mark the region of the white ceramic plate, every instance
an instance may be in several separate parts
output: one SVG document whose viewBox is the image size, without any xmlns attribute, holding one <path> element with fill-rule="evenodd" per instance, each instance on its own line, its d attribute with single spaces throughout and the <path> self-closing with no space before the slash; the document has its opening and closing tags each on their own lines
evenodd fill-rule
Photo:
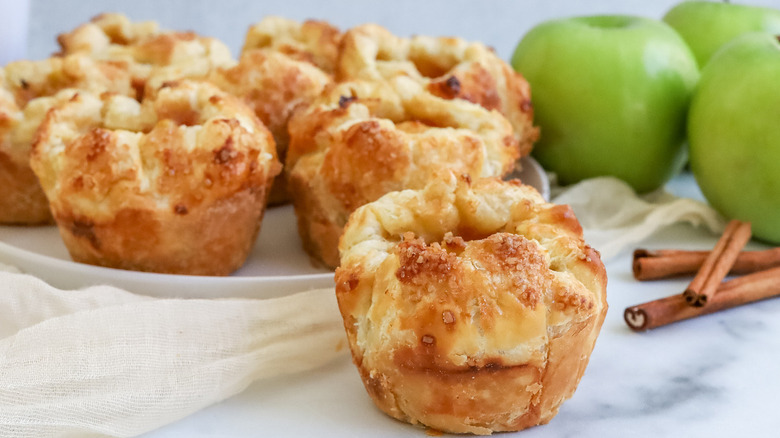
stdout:
<svg viewBox="0 0 780 438">
<path fill-rule="evenodd" d="M 30 273 L 59 288 L 66 289 L 75 289 L 97 284 L 109 284 L 140 294 L 162 297 L 211 298 L 234 297 L 273 297 L 314 288 L 328 287 L 333 284 L 333 273 L 323 268 L 314 266 L 302 248 L 297 232 L 293 208 L 289 205 L 267 209 L 257 242 L 245 265 L 231 276 L 223 277 L 188 276 L 137 272 L 99 267 L 73 262 L 60 238 L 56 227 L 20 227 L 0 226 L 0 261 L 17 267 L 24 272 Z M 512 175 L 535 187 L 548 199 L 549 193 L 549 184 L 545 173 L 539 164 L 531 158 L 524 158 L 521 163 L 523 170 Z"/>
</svg>

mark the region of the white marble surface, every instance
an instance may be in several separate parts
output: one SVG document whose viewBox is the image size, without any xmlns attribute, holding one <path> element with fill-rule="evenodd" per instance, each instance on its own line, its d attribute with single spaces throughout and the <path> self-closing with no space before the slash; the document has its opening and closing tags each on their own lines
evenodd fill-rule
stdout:
<svg viewBox="0 0 780 438">
<path fill-rule="evenodd" d="M 513 434 L 500 434 L 525 438 L 548 437 L 778 437 L 780 418 L 773 407 L 780 387 L 780 317 L 780 299 L 762 302 L 683 322 L 640 334 L 630 331 L 623 320 L 623 310 L 631 305 L 681 292 L 688 282 L 684 279 L 639 283 L 632 278 L 629 253 L 624 253 L 607 262 L 609 311 L 588 368 L 574 396 L 562 406 L 559 415 L 548 424 Z M 169 438 L 186 436 L 196 438 L 282 436 L 361 437 L 424 437 L 425 431 L 390 419 L 373 407 L 349 358 L 343 356 L 340 360 L 316 371 L 257 382 L 243 393 L 171 425 L 147 434 L 144 438 Z M 700 229 L 680 224 L 657 233 L 644 244 L 651 248 L 710 249 L 718 237 Z M 673 193 L 700 196 L 689 173 L 675 179 L 669 187 Z M 758 249 L 763 245 L 752 241 L 749 248 Z"/>
<path fill-rule="evenodd" d="M 608 261 L 610 309 L 589 367 L 577 391 L 550 424 L 517 434 L 524 437 L 661 437 L 779 436 L 780 416 L 775 411 L 776 394 L 780 389 L 780 300 L 768 301 L 696 319 L 642 334 L 632 333 L 621 319 L 624 307 L 682 291 L 687 280 L 638 283 L 631 278 L 629 253 Z M 168 28 L 191 29 L 223 39 L 235 52 L 240 47 L 245 29 L 266 14 L 277 14 L 299 19 L 312 17 L 326 19 L 344 28 L 365 21 L 377 22 L 402 35 L 417 33 L 457 35 L 491 44 L 503 58 L 509 57 L 516 42 L 533 24 L 551 17 L 598 13 L 630 13 L 659 18 L 675 1 L 530 1 L 498 0 L 480 3 L 461 0 L 326 1 L 171 0 L 91 0 L 76 2 L 32 0 L 29 55 L 36 59 L 56 50 L 53 36 L 102 11 L 123 11 L 135 19 L 156 19 Z M 307 373 L 257 382 L 245 392 L 145 436 L 149 438 L 190 437 L 329 436 L 426 436 L 423 431 L 387 418 L 373 407 L 346 355 L 329 366 Z M 702 230 L 679 225 L 654 235 L 645 246 L 702 249 L 713 247 L 716 237 Z M 678 193 L 698 196 L 691 177 L 678 177 L 670 187 Z M 751 3 L 780 6 L 778 0 L 757 0 Z"/>
</svg>

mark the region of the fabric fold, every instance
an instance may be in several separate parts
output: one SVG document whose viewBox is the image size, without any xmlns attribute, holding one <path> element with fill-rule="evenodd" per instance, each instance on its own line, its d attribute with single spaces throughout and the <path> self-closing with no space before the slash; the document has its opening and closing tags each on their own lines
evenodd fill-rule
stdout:
<svg viewBox="0 0 780 438">
<path fill-rule="evenodd" d="M 1 307 L 13 309 L 4 326 L 4 336 L 0 343 L 0 436 L 29 437 L 62 436 L 134 436 L 172 422 L 239 392 L 257 379 L 306 370 L 324 364 L 346 352 L 343 326 L 332 289 L 320 289 L 268 300 L 234 299 L 211 300 L 153 299 L 106 287 L 66 292 L 47 287 L 35 278 L 20 274 L 2 274 L 14 280 L 0 285 Z"/>
<path fill-rule="evenodd" d="M 725 220 L 715 210 L 705 203 L 688 198 L 681 198 L 661 190 L 639 197 L 629 185 L 618 179 L 610 177 L 601 177 L 587 180 L 566 188 L 559 194 L 553 198 L 553 202 L 559 204 L 568 204 L 572 207 L 584 230 L 585 240 L 601 253 L 602 259 L 608 260 L 631 248 L 665 227 L 679 223 L 688 223 L 695 226 L 704 226 L 715 234 L 721 232 L 725 226 Z"/>
</svg>

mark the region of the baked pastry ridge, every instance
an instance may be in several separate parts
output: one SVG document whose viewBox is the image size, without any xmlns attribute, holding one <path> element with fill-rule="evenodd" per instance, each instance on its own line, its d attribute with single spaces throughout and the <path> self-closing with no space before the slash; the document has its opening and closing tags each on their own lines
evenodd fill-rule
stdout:
<svg viewBox="0 0 780 438">
<path fill-rule="evenodd" d="M 146 91 L 154 91 L 167 81 L 188 78 L 203 78 L 218 67 L 229 67 L 236 63 L 226 45 L 215 38 L 205 37 L 192 32 L 185 32 L 162 30 L 155 21 L 134 22 L 120 13 L 104 13 L 68 32 L 58 36 L 62 54 L 82 53 L 97 59 L 107 60 L 122 64 L 132 72 L 139 100 Z"/>
<path fill-rule="evenodd" d="M 335 72 L 339 49 L 343 33 L 339 29 L 324 21 L 310 20 L 300 22 L 275 16 L 270 16 L 251 26 L 246 35 L 242 53 L 258 49 L 263 49 L 283 54 L 294 60 L 310 63 L 330 76 Z"/>
<path fill-rule="evenodd" d="M 606 272 L 597 252 L 582 241 L 582 229 L 568 206 L 547 204 L 535 190 L 516 181 L 505 182 L 491 178 L 476 180 L 450 173 L 436 176 L 424 189 L 393 192 L 359 208 L 351 215 L 339 245 L 342 263 L 336 271 L 336 293 L 354 360 L 369 395 L 381 410 L 399 420 L 418 423 L 446 432 L 488 434 L 494 431 L 513 431 L 548 422 L 556 414 L 561 403 L 571 397 L 583 373 L 606 313 Z"/>
<path fill-rule="evenodd" d="M 226 275 L 241 266 L 253 245 L 264 212 L 266 197 L 273 179 L 280 171 L 272 136 L 248 107 L 234 97 L 207 83 L 182 81 L 168 84 L 140 104 L 134 99 L 118 95 L 78 93 L 67 103 L 48 112 L 34 143 L 31 164 L 48 198 L 65 244 L 76 261 L 118 268 L 169 273 L 208 275 Z"/>
<path fill-rule="evenodd" d="M 500 112 L 509 120 L 514 129 L 521 156 L 528 155 L 539 134 L 539 129 L 533 126 L 533 109 L 530 86 L 527 81 L 489 48 L 482 44 L 453 37 L 416 36 L 405 38 L 394 35 L 386 29 L 376 24 L 364 24 L 348 30 L 343 37 L 336 76 L 339 81 L 361 79 L 375 81 L 389 80 L 399 75 L 411 78 L 425 87 L 429 92 L 445 99 L 463 99 Z"/>
<path fill-rule="evenodd" d="M 513 169 L 520 152 L 510 124 L 501 114 L 464 100 L 446 100 L 427 92 L 420 84 L 410 78 L 399 76 L 389 81 L 349 81 L 332 85 L 308 107 L 296 111 L 289 124 L 291 139 L 286 164 L 286 169 L 298 220 L 300 234 L 305 247 L 313 257 L 332 267 L 338 266 L 337 241 L 349 214 L 358 207 L 391 191 L 407 188 L 422 188 L 436 171 L 445 168 L 477 177 L 505 175 Z"/>
<path fill-rule="evenodd" d="M 36 61 L 15 61 L 0 69 L 0 186 L 4 187 L 0 195 L 0 223 L 29 225 L 44 224 L 52 221 L 47 200 L 29 164 L 31 145 L 38 127 L 49 109 L 68 100 L 76 93 L 76 89 L 88 90 L 98 93 L 106 91 L 126 95 L 135 95 L 129 72 L 121 66 L 110 62 L 97 61 L 82 55 L 72 55 Z"/>
<path fill-rule="evenodd" d="M 321 94 L 325 87 L 333 81 L 332 73 L 335 64 L 341 33 L 338 29 L 324 22 L 310 20 L 302 22 L 271 16 L 250 27 L 238 64 L 232 67 L 219 68 L 210 74 L 208 79 L 230 93 L 242 98 L 270 130 L 274 136 L 280 161 L 284 163 L 289 141 L 288 122 L 294 110 L 299 106 L 308 104 Z M 279 174 L 269 199 L 269 204 L 277 204 L 289 201 L 284 174 Z"/>
</svg>

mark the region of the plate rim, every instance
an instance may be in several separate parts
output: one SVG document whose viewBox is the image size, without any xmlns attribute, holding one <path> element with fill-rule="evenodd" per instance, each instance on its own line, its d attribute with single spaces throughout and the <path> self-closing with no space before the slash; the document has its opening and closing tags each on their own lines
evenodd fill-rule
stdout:
<svg viewBox="0 0 780 438">
<path fill-rule="evenodd" d="M 196 292 L 191 298 L 196 298 L 208 295 L 207 290 L 214 287 L 224 287 L 244 290 L 247 286 L 254 286 L 260 289 L 257 294 L 267 297 L 272 287 L 285 291 L 290 290 L 296 285 L 313 288 L 317 285 L 321 287 L 327 284 L 331 287 L 335 285 L 333 271 L 327 272 L 286 275 L 237 275 L 215 276 L 172 274 L 127 270 L 87 264 L 43 254 L 13 245 L 0 240 L 0 261 L 42 279 L 55 287 L 65 284 L 77 284 L 85 287 L 91 284 L 106 284 L 125 289 L 131 289 L 126 285 L 150 285 L 153 289 L 165 285 L 176 284 L 187 287 Z M 548 177 L 542 166 L 530 155 L 519 160 L 521 171 L 531 167 L 537 175 L 542 187 L 533 186 L 549 202 L 550 185 Z M 213 295 L 226 298 L 246 296 L 246 293 L 234 294 L 227 292 Z M 147 295 L 163 296 L 166 294 L 142 292 L 134 291 Z M 62 273 L 70 277 L 62 279 L 51 277 Z"/>
<path fill-rule="evenodd" d="M 6 254 L 10 256 L 21 256 L 20 259 L 33 261 L 40 260 L 60 268 L 71 268 L 75 266 L 81 269 L 94 269 L 104 274 L 109 275 L 140 277 L 146 277 L 150 279 L 156 278 L 169 280 L 196 281 L 200 283 L 205 282 L 216 282 L 223 283 L 227 281 L 240 283 L 245 282 L 275 282 L 291 280 L 317 280 L 334 276 L 334 272 L 329 272 L 310 274 L 255 276 L 237 276 L 233 275 L 221 276 L 190 275 L 182 274 L 172 274 L 127 270 L 87 264 L 69 260 L 64 260 L 25 249 L 0 241 L 0 254 Z"/>
</svg>

